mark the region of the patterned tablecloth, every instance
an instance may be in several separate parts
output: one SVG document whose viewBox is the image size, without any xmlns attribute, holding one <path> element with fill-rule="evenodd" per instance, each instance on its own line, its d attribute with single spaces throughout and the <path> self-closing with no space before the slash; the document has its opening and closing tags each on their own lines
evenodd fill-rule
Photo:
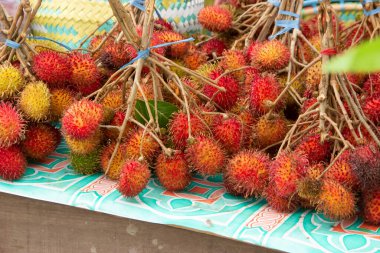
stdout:
<svg viewBox="0 0 380 253">
<path fill-rule="evenodd" d="M 226 193 L 222 185 L 220 176 L 205 178 L 196 177 L 184 192 L 169 192 L 160 186 L 157 179 L 152 179 L 146 188 L 138 197 L 126 199 L 119 194 L 116 182 L 108 180 L 101 174 L 86 176 L 76 174 L 72 169 L 67 158 L 68 149 L 63 142 L 56 151 L 44 163 L 30 164 L 24 177 L 20 180 L 14 182 L 0 181 L 0 191 L 21 196 L 63 204 L 148 222 L 173 225 L 223 236 L 258 245 L 290 252 L 356 252 L 360 253 L 371 252 L 380 252 L 380 228 L 363 224 L 361 220 L 356 218 L 339 223 L 330 221 L 322 215 L 309 210 L 299 210 L 293 213 L 285 214 L 276 212 L 269 207 L 264 200 L 246 199 L 234 197 Z"/>
</svg>

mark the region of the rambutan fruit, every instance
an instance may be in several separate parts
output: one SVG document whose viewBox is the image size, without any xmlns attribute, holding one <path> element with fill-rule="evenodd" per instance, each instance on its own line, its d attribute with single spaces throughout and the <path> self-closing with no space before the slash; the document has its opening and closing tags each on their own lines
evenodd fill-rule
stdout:
<svg viewBox="0 0 380 253">
<path fill-rule="evenodd" d="M 251 62 L 253 66 L 261 70 L 265 70 L 272 71 L 280 70 L 284 68 L 289 64 L 290 56 L 290 51 L 288 47 L 279 40 L 273 40 L 267 41 L 261 43 L 257 43 L 254 47 L 251 52 Z"/>
<path fill-rule="evenodd" d="M 183 57 L 183 60 L 185 64 L 189 69 L 194 70 L 196 69 L 203 64 L 204 64 L 207 62 L 207 58 L 206 54 L 200 51 L 195 51 L 197 50 L 190 52 Z"/>
<path fill-rule="evenodd" d="M 104 147 L 100 156 L 100 161 L 103 172 L 111 179 L 113 180 L 117 180 L 119 179 L 122 168 L 127 159 L 126 156 L 126 147 L 125 143 L 121 143 L 111 164 L 109 169 L 107 173 L 107 171 L 109 163 L 116 146 L 116 142 L 113 142 Z"/>
<path fill-rule="evenodd" d="M 243 126 L 241 121 L 237 118 L 233 118 L 223 119 L 223 117 L 218 118 L 220 119 L 216 119 L 212 129 L 213 134 L 215 138 L 222 146 L 228 153 L 234 153 L 238 152 L 241 148 L 243 144 L 244 138 Z"/>
<path fill-rule="evenodd" d="M 4 102 L 0 102 L 0 148 L 5 148 L 10 146 L 18 142 L 23 138 L 25 130 L 25 122 L 22 117 L 22 116 L 12 104 Z"/>
<path fill-rule="evenodd" d="M 367 30 L 367 29 L 364 28 L 364 26 L 360 26 L 353 28 L 345 37 L 343 43 L 346 49 L 347 49 L 356 45 L 357 45 L 363 41 L 369 39 L 370 35 Z"/>
<path fill-rule="evenodd" d="M 352 217 L 356 213 L 355 206 L 356 201 L 353 193 L 340 184 L 332 180 L 325 180 L 322 182 L 322 186 L 318 201 L 316 208 L 317 212 L 322 212 L 325 216 L 334 220 L 341 220 L 346 219 Z"/>
<path fill-rule="evenodd" d="M 306 62 L 310 62 L 318 56 L 318 53 L 310 47 L 310 45 L 306 42 L 302 42 L 303 50 L 300 50 L 299 53 L 298 53 L 301 59 L 305 59 Z M 313 36 L 309 39 L 309 43 L 319 52 L 321 51 L 321 43 L 322 39 L 320 38 L 319 34 Z M 303 52 L 303 56 L 302 54 Z"/>
<path fill-rule="evenodd" d="M 5 99 L 11 97 L 17 93 L 23 86 L 24 84 L 24 80 L 22 75 L 20 71 L 15 67 L 10 64 L 3 64 L 1 65 L 0 66 L 0 99 Z"/>
<path fill-rule="evenodd" d="M 73 53 L 70 56 L 70 60 L 72 68 L 72 76 L 71 81 L 75 88 L 84 95 L 88 95 L 92 93 L 101 87 L 101 75 L 97 67 L 95 62 L 89 54 Z"/>
<path fill-rule="evenodd" d="M 323 62 L 319 61 L 318 62 L 309 68 L 306 72 L 306 88 L 310 90 L 314 91 L 318 90 L 319 85 L 321 81 L 322 73 L 322 63 Z"/>
<path fill-rule="evenodd" d="M 26 132 L 25 140 L 23 140 L 21 146 L 24 153 L 27 157 L 37 161 L 42 161 L 57 148 L 61 140 L 61 135 L 58 129 L 48 124 L 37 124 L 29 126 Z"/>
<path fill-rule="evenodd" d="M 180 58 L 184 56 L 187 52 L 189 48 L 189 44 L 187 43 L 180 43 L 178 44 L 170 45 L 167 49 L 166 53 L 170 56 L 176 58 Z M 160 38 L 163 43 L 166 43 L 179 41 L 184 39 L 184 37 L 180 34 L 176 32 L 172 31 L 165 31 L 157 33 L 158 38 Z"/>
<path fill-rule="evenodd" d="M 213 39 L 207 41 L 201 45 L 201 51 L 205 53 L 211 58 L 215 55 L 216 57 L 222 56 L 223 53 L 227 48 L 224 42 L 221 40 L 217 38 L 213 38 Z"/>
<path fill-rule="evenodd" d="M 372 189 L 367 191 L 363 193 L 363 215 L 365 222 L 366 222 L 373 225 L 380 225 L 380 188 L 376 188 L 378 189 Z"/>
<path fill-rule="evenodd" d="M 106 107 L 112 110 L 116 110 L 114 111 L 121 109 L 123 105 L 123 94 L 122 90 L 112 90 L 106 94 L 100 103 L 101 104 Z"/>
<path fill-rule="evenodd" d="M 203 89 L 204 94 L 211 99 L 219 106 L 223 109 L 227 110 L 231 108 L 236 104 L 238 97 L 239 87 L 238 82 L 232 77 L 227 75 L 220 78 L 217 83 L 217 86 L 225 89 L 225 91 L 221 91 L 217 88 L 209 84 L 206 84 Z"/>
<path fill-rule="evenodd" d="M 306 99 L 302 105 L 302 107 L 300 109 L 300 113 L 302 114 L 306 112 L 309 108 L 318 102 L 317 100 L 318 99 L 313 97 L 311 98 Z"/>
<path fill-rule="evenodd" d="M 117 111 L 112 119 L 109 124 L 113 126 L 121 126 L 125 118 L 125 113 L 120 111 Z M 116 140 L 118 137 L 120 132 L 116 129 L 107 129 L 106 128 L 105 133 L 108 138 Z M 127 138 L 134 128 L 134 124 L 130 122 L 128 122 L 125 130 L 123 134 L 123 138 Z"/>
<path fill-rule="evenodd" d="M 57 87 L 61 87 L 65 86 L 72 76 L 72 72 L 71 63 L 70 59 L 64 54 L 52 51 L 44 51 L 34 56 L 33 61 L 33 70 L 38 78 L 43 81 L 47 83 L 51 88 Z"/>
<path fill-rule="evenodd" d="M 325 167 L 322 163 L 318 163 L 307 168 L 306 175 L 298 180 L 296 184 L 297 184 L 297 193 L 300 198 L 302 205 L 308 208 L 314 208 L 316 204 L 320 194 L 322 186 L 322 182 L 320 177 L 325 169 Z"/>
<path fill-rule="evenodd" d="M 79 139 L 84 139 L 88 138 L 94 134 L 98 129 L 100 124 L 103 119 L 103 111 L 101 105 L 87 99 L 83 99 L 72 104 L 65 113 L 62 119 L 62 128 L 65 134 L 67 134 L 74 138 Z"/>
<path fill-rule="evenodd" d="M 333 180 L 349 188 L 350 189 L 354 189 L 358 184 L 358 180 L 353 170 L 349 160 L 350 153 L 349 151 L 345 151 L 335 163 L 328 169 L 324 175 L 324 178 Z"/>
<path fill-rule="evenodd" d="M 356 148 L 350 153 L 349 161 L 362 189 L 372 189 L 380 187 L 380 151 L 375 145 L 371 144 L 367 144 Z"/>
<path fill-rule="evenodd" d="M 118 69 L 129 62 L 136 57 L 137 57 L 137 50 L 130 44 L 123 41 L 118 42 L 114 41 L 113 41 L 109 43 L 108 43 L 102 51 L 102 53 L 100 59 L 103 64 L 109 68 L 114 69 Z"/>
<path fill-rule="evenodd" d="M 267 201 L 268 205 L 278 212 L 291 212 L 295 210 L 296 210 L 297 206 L 296 202 L 295 204 L 294 198 L 288 198 L 278 195 L 276 186 L 269 182 L 269 186 L 265 189 L 264 194 L 263 194 Z"/>
<path fill-rule="evenodd" d="M 200 10 L 200 11 L 198 15 L 198 20 L 201 25 L 208 30 L 214 32 L 224 32 L 231 28 L 232 24 L 232 13 L 228 10 L 225 8 L 218 6 L 207 6 Z"/>
<path fill-rule="evenodd" d="M 244 194 L 244 192 L 240 192 L 239 190 L 241 189 L 236 189 L 234 186 L 234 185 L 230 180 L 225 177 L 225 174 L 223 174 L 223 184 L 226 191 L 228 193 L 234 196 L 243 196 Z"/>
<path fill-rule="evenodd" d="M 360 87 L 362 87 L 365 82 L 366 82 L 368 75 L 364 74 L 354 73 L 348 73 L 347 76 L 348 81 L 349 81 L 354 84 L 355 84 Z"/>
<path fill-rule="evenodd" d="M 96 173 L 100 171 L 100 167 L 99 150 L 95 150 L 90 153 L 86 154 L 79 154 L 71 153 L 70 155 L 70 159 L 71 165 L 75 172 L 79 174 L 88 175 L 90 175 Z"/>
<path fill-rule="evenodd" d="M 363 86 L 363 91 L 371 97 L 372 96 L 376 96 L 377 98 L 380 93 L 380 73 L 373 73 L 375 74 L 370 74 L 368 78 L 365 82 Z"/>
<path fill-rule="evenodd" d="M 160 147 L 156 140 L 148 133 L 143 131 L 144 130 L 140 129 L 131 134 L 129 138 L 126 142 L 126 156 L 130 159 L 139 159 L 141 156 L 145 158 L 148 162 L 152 161 L 155 157 L 155 156 L 160 149 Z"/>
<path fill-rule="evenodd" d="M 72 137 L 69 135 L 64 135 L 65 140 L 71 152 L 71 153 L 78 154 L 82 155 L 91 153 L 92 152 L 98 148 L 102 140 L 102 132 L 98 129 L 94 134 L 84 139 L 76 139 Z"/>
<path fill-rule="evenodd" d="M 173 29 L 173 27 L 167 20 L 163 19 L 156 19 L 154 22 L 154 29 L 160 31 L 172 31 Z"/>
<path fill-rule="evenodd" d="M 320 136 L 320 134 L 314 134 L 304 138 L 297 146 L 295 149 L 295 152 L 302 153 L 306 155 L 310 163 L 311 164 L 315 164 L 326 160 L 328 157 L 330 153 L 331 143 L 327 141 L 323 143 L 321 143 Z"/>
<path fill-rule="evenodd" d="M 36 82 L 32 82 L 26 85 L 23 91 L 21 92 L 19 100 L 19 105 L 22 111 L 26 117 L 34 121 L 40 121 L 46 119 L 49 114 L 50 110 L 51 102 L 51 95 L 49 90 L 46 84 L 40 81 Z"/>
<path fill-rule="evenodd" d="M 137 99 L 144 100 L 144 97 L 145 96 L 147 100 L 154 100 L 153 82 L 153 80 L 151 79 L 146 79 L 148 80 L 144 80 L 140 87 L 141 87 L 142 92 L 139 90 L 136 97 Z M 142 95 L 144 94 L 144 96 Z"/>
<path fill-rule="evenodd" d="M 225 176 L 227 180 L 231 183 L 238 192 L 242 192 L 244 197 L 248 198 L 253 196 L 258 197 L 262 195 L 265 188 L 268 182 L 269 168 L 269 157 L 263 153 L 259 152 L 249 151 L 241 151 L 230 159 L 227 166 L 225 170 Z"/>
<path fill-rule="evenodd" d="M 208 137 L 200 136 L 195 139 L 194 143 L 190 144 L 186 150 L 186 156 L 189 163 L 189 166 L 202 175 L 214 175 L 220 172 L 224 166 L 226 158 L 222 149 L 220 145 L 214 140 Z"/>
<path fill-rule="evenodd" d="M 305 85 L 303 78 L 300 78 L 298 79 L 292 83 L 291 87 L 296 90 L 298 94 L 302 94 L 304 93 L 306 88 Z M 286 75 L 282 74 L 284 75 L 280 75 L 278 79 L 281 90 L 285 88 L 287 85 L 287 73 Z M 296 103 L 293 97 L 287 92 L 285 96 L 284 96 L 287 105 L 291 105 Z M 293 79 L 294 77 L 294 76 L 290 78 Z"/>
<path fill-rule="evenodd" d="M 367 98 L 363 106 L 363 110 L 368 119 L 372 121 L 373 123 L 378 124 L 380 123 L 380 97 L 375 96 Z"/>
<path fill-rule="evenodd" d="M 223 58 L 220 63 L 220 66 L 226 71 L 230 71 L 238 69 L 243 67 L 247 65 L 245 57 L 243 52 L 239 50 L 235 50 L 231 49 L 230 50 L 224 51 L 223 54 Z M 232 73 L 233 76 L 238 80 L 244 80 L 245 76 L 244 75 L 244 70 L 240 70 Z"/>
<path fill-rule="evenodd" d="M 262 116 L 258 121 L 254 128 L 254 139 L 255 137 L 257 147 L 261 149 L 268 147 L 283 140 L 288 132 L 288 125 L 286 119 L 282 116 L 275 115 L 269 119 L 267 116 Z"/>
<path fill-rule="evenodd" d="M 21 150 L 18 146 L 14 145 L 6 148 L 0 148 L 0 177 L 1 177 L 6 180 L 15 180 L 21 178 L 22 176 L 25 172 L 27 164 L 27 162 Z"/>
<path fill-rule="evenodd" d="M 151 176 L 151 173 L 147 165 L 147 164 L 131 160 L 133 161 L 128 161 L 123 165 L 118 186 L 118 189 L 123 196 L 128 197 L 132 197 L 136 196 L 145 188 L 148 183 Z"/>
<path fill-rule="evenodd" d="M 155 168 L 156 173 L 160 182 L 163 186 L 165 188 L 170 191 L 179 191 L 185 189 L 187 185 L 189 185 L 191 178 L 190 170 L 188 168 L 185 156 L 182 152 L 174 154 L 170 157 L 163 153 L 158 156 Z"/>
<path fill-rule="evenodd" d="M 244 85 L 242 89 L 241 95 L 245 97 L 245 96 L 249 96 L 252 83 L 258 78 L 260 77 L 260 71 L 255 68 L 251 67 L 250 67 L 244 70 L 245 81 L 244 79 Z"/>
<path fill-rule="evenodd" d="M 53 89 L 51 92 L 51 115 L 52 119 L 57 120 L 61 118 L 66 110 L 73 104 L 75 100 L 75 96 L 73 92 L 70 90 L 66 88 L 62 88 L 58 89 Z"/>
<path fill-rule="evenodd" d="M 256 116 L 260 116 L 266 113 L 270 110 L 273 105 L 273 103 L 281 93 L 280 89 L 279 84 L 275 77 L 271 75 L 259 77 L 253 81 L 251 88 L 250 95 L 250 106 L 252 113 Z M 275 111 L 278 111 L 282 109 L 284 105 L 281 101 L 275 105 Z"/>
<path fill-rule="evenodd" d="M 175 113 L 169 123 L 169 134 L 173 142 L 174 146 L 178 149 L 184 150 L 186 147 L 187 141 L 189 137 L 189 127 L 187 114 L 182 112 L 178 112 L 180 113 Z M 190 114 L 190 119 L 191 135 L 194 137 L 207 134 L 208 133 L 207 128 L 197 116 Z"/>
<path fill-rule="evenodd" d="M 276 187 L 278 195 L 287 198 L 291 196 L 296 193 L 297 189 L 297 183 L 306 173 L 309 163 L 307 159 L 304 155 L 298 153 L 292 152 L 294 153 L 283 152 L 271 163 L 270 168 L 270 176 L 273 183 Z"/>
<path fill-rule="evenodd" d="M 103 40 L 104 40 L 105 36 L 106 35 L 95 35 L 90 41 L 88 48 L 89 50 L 93 51 L 97 49 L 99 50 L 91 55 L 94 59 L 98 59 L 101 57 L 102 51 L 106 45 L 114 41 L 110 39 L 107 39 L 103 45 L 98 49 L 98 48 Z"/>
</svg>

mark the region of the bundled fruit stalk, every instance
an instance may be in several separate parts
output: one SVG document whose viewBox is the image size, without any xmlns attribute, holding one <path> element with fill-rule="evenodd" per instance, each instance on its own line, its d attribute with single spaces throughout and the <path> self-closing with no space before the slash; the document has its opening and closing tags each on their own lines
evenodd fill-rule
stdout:
<svg viewBox="0 0 380 253">
<path fill-rule="evenodd" d="M 14 17 L 9 17 L 4 9 L 0 5 L 0 19 L 3 27 L 2 34 L 7 38 L 6 42 L 1 45 L 0 59 L 1 63 L 0 68 L 0 177 L 7 180 L 14 180 L 20 178 L 25 172 L 27 164 L 26 156 L 29 160 L 41 161 L 54 151 L 60 142 L 61 136 L 59 130 L 49 124 L 52 96 L 46 83 L 36 80 L 32 73 L 32 60 L 35 52 L 26 41 L 27 31 L 31 21 L 36 13 L 41 1 L 37 1 L 36 5 L 32 7 L 28 1 L 21 1 L 16 13 Z"/>
</svg>

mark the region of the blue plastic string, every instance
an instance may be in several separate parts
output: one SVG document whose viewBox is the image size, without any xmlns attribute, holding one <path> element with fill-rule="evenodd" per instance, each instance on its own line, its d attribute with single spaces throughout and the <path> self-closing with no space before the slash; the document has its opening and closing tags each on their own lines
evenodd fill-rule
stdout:
<svg viewBox="0 0 380 253">
<path fill-rule="evenodd" d="M 14 41 L 7 39 L 6 38 L 5 45 L 11 48 L 16 49 L 20 48 L 20 44 Z"/>
<path fill-rule="evenodd" d="M 44 37 L 40 36 L 29 36 L 28 39 L 39 40 L 45 41 L 49 41 L 57 44 L 61 46 L 70 51 L 72 50 L 71 48 L 64 44 L 49 38 Z"/>
<path fill-rule="evenodd" d="M 281 27 L 284 29 L 282 29 L 278 32 L 275 34 L 270 36 L 268 39 L 271 40 L 275 39 L 278 36 L 286 33 L 294 29 L 299 29 L 300 23 L 300 19 L 299 21 L 300 15 L 297 14 L 292 12 L 286 11 L 279 11 L 279 14 L 282 15 L 287 15 L 295 18 L 295 20 L 279 20 L 275 21 L 275 26 Z"/>
<path fill-rule="evenodd" d="M 141 59 L 145 59 L 150 55 L 150 51 L 153 49 L 164 47 L 166 47 L 172 45 L 194 41 L 194 38 L 187 38 L 187 39 L 171 42 L 161 44 L 150 47 L 147 48 L 147 49 L 139 51 L 136 57 L 126 64 L 121 67 L 120 69 L 123 69 L 128 66 L 136 62 L 137 60 Z"/>
<path fill-rule="evenodd" d="M 159 19 L 163 20 L 163 17 L 162 16 L 156 7 L 154 9 Z"/>
<path fill-rule="evenodd" d="M 363 11 L 365 16 L 369 16 L 374 15 L 380 13 L 380 8 L 378 8 L 368 11 L 364 9 L 364 5 L 368 3 L 372 3 L 375 1 L 371 0 L 363 0 L 362 5 L 363 3 Z"/>
<path fill-rule="evenodd" d="M 280 8 L 280 1 L 278 0 L 268 0 L 268 4 L 269 3 L 278 8 L 279 6 Z"/>
<path fill-rule="evenodd" d="M 145 12 L 145 0 L 133 0 L 129 3 L 132 5 L 142 11 Z"/>
</svg>

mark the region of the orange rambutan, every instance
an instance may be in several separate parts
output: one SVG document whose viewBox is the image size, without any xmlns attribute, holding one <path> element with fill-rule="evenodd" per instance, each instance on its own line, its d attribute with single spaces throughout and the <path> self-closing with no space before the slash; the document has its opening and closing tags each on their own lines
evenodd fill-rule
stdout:
<svg viewBox="0 0 380 253">
<path fill-rule="evenodd" d="M 66 110 L 73 104 L 75 100 L 75 96 L 73 92 L 70 90 L 66 88 L 62 88 L 58 89 L 53 89 L 51 92 L 51 115 L 52 119 L 57 120 L 61 118 Z"/>
<path fill-rule="evenodd" d="M 207 62 L 207 58 L 206 54 L 200 51 L 195 50 L 195 51 L 190 52 L 183 57 L 183 60 L 186 66 L 190 69 L 194 70 L 196 69 L 203 64 L 204 64 Z"/>
<path fill-rule="evenodd" d="M 195 139 L 194 143 L 188 145 L 186 151 L 186 155 L 188 162 L 189 166 L 197 172 L 204 176 L 209 175 L 214 175 L 220 172 L 224 166 L 226 159 L 223 151 L 221 147 L 218 142 L 217 142 L 211 138 L 203 136 L 200 136 Z"/>
<path fill-rule="evenodd" d="M 254 128 L 254 137 L 256 141 L 256 146 L 261 149 L 270 146 L 283 140 L 288 132 L 288 124 L 286 120 L 283 116 L 275 115 L 269 119 L 267 116 L 263 116 L 259 119 Z"/>
<path fill-rule="evenodd" d="M 184 42 L 185 43 L 181 43 L 168 46 L 166 52 L 169 56 L 176 58 L 182 58 L 187 52 L 189 48 L 189 44 Z M 184 37 L 179 33 L 172 31 L 165 31 L 157 33 L 158 38 L 164 43 L 174 42 L 179 41 L 184 39 Z"/>
<path fill-rule="evenodd" d="M 126 142 L 126 156 L 130 159 L 138 159 L 142 157 L 147 160 L 145 161 L 151 162 L 155 157 L 155 156 L 160 149 L 160 147 L 156 140 L 147 132 L 143 132 L 145 131 L 141 129 L 131 133 L 129 138 Z"/>
<path fill-rule="evenodd" d="M 231 184 L 236 191 L 241 192 L 245 198 L 254 196 L 257 197 L 261 196 L 268 182 L 269 168 L 269 157 L 263 153 L 259 152 L 249 151 L 241 151 L 230 159 L 227 166 L 225 170 L 225 177 Z"/>
<path fill-rule="evenodd" d="M 290 56 L 290 52 L 287 46 L 280 41 L 276 40 L 272 40 L 270 41 L 266 41 L 261 43 L 257 43 L 253 48 L 251 52 L 251 62 L 253 66 L 261 70 L 265 70 L 272 71 L 280 70 L 284 68 L 289 64 Z"/>
<path fill-rule="evenodd" d="M 356 200 L 354 194 L 350 191 L 340 184 L 332 180 L 323 180 L 321 190 L 316 208 L 317 211 L 322 213 L 329 218 L 336 220 L 341 220 L 349 218 L 356 214 L 356 210 L 356 206 L 355 208 Z"/>
<path fill-rule="evenodd" d="M 216 57 L 222 56 L 223 53 L 227 48 L 224 42 L 221 40 L 217 38 L 213 38 L 213 39 L 207 41 L 201 45 L 201 51 L 205 53 L 211 58 L 215 55 Z"/>
<path fill-rule="evenodd" d="M 246 62 L 244 54 L 243 51 L 230 49 L 231 50 L 224 51 L 223 54 L 223 58 L 220 63 L 220 66 L 226 71 L 232 71 L 243 67 L 247 65 Z M 238 80 L 244 80 L 245 76 L 244 75 L 245 71 L 244 70 L 240 70 L 232 73 L 233 76 Z"/>
<path fill-rule="evenodd" d="M 156 173 L 160 182 L 167 190 L 174 191 L 179 191 L 185 189 L 189 184 L 191 180 L 191 174 L 188 168 L 185 156 L 183 152 L 179 152 L 169 157 L 163 153 L 158 156 L 155 168 Z"/>
<path fill-rule="evenodd" d="M 296 193 L 297 189 L 297 184 L 300 179 L 306 174 L 309 163 L 307 159 L 304 155 L 294 152 L 293 153 L 283 152 L 271 163 L 270 168 L 270 176 L 271 180 L 276 187 L 278 195 L 287 198 L 291 196 Z"/>
<path fill-rule="evenodd" d="M 306 88 L 309 90 L 313 91 L 317 91 L 320 83 L 321 82 L 322 72 L 322 63 L 323 62 L 319 61 L 318 62 L 310 67 L 306 72 Z"/>
<path fill-rule="evenodd" d="M 84 139 L 76 139 L 72 137 L 69 135 L 64 135 L 65 140 L 67 145 L 72 153 L 74 154 L 83 155 L 88 154 L 96 150 L 99 146 L 102 140 L 102 131 L 98 130 L 94 133 L 94 134 Z"/>
<path fill-rule="evenodd" d="M 205 28 L 213 32 L 224 32 L 231 28 L 232 24 L 232 18 L 233 20 L 232 14 L 229 10 L 220 6 L 207 6 L 200 10 L 200 11 L 198 15 L 198 19 L 200 24 Z"/>
<path fill-rule="evenodd" d="M 333 180 L 349 188 L 350 189 L 354 189 L 358 184 L 358 180 L 353 170 L 349 160 L 350 153 L 349 151 L 345 151 L 335 163 L 328 169 L 324 175 L 324 178 Z"/>
<path fill-rule="evenodd" d="M 113 153 L 116 147 L 116 142 L 112 142 L 105 147 L 104 148 L 100 156 L 100 163 L 103 171 L 109 178 L 113 180 L 117 180 L 119 179 L 122 168 L 127 159 L 126 154 L 126 145 L 125 143 L 121 143 L 111 164 L 108 171 L 108 169 L 109 163 L 111 159 Z"/>
</svg>

